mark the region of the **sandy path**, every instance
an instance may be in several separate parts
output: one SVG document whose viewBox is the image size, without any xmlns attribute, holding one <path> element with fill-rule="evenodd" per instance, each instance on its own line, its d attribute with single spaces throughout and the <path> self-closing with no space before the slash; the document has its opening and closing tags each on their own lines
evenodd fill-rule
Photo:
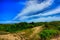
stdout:
<svg viewBox="0 0 60 40">
<path fill-rule="evenodd" d="M 12 34 L 0 35 L 0 40 L 26 40 L 24 36 L 21 35 L 21 33 L 16 33 L 18 34 Z M 43 26 L 40 26 L 32 28 L 33 30 L 32 34 L 28 36 L 29 38 L 30 39 L 37 35 L 41 30 L 42 32 L 43 27 L 42 29 Z"/>
<path fill-rule="evenodd" d="M 60 40 L 60 35 L 59 37 L 53 38 L 50 40 Z"/>
<path fill-rule="evenodd" d="M 43 27 L 42 29 L 42 26 L 40 26 L 33 28 L 34 31 L 33 32 L 29 37 L 31 38 L 35 36 L 35 35 L 41 31 L 42 31 Z"/>
<path fill-rule="evenodd" d="M 15 36 L 12 34 L 8 34 L 4 35 L 0 35 L 0 40 L 22 40 L 16 36 Z"/>
</svg>

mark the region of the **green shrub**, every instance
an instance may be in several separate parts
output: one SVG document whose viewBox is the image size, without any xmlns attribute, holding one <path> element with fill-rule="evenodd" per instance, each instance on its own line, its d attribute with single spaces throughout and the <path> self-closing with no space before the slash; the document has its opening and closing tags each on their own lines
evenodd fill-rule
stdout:
<svg viewBox="0 0 60 40">
<path fill-rule="evenodd" d="M 57 29 L 58 30 L 60 31 L 60 26 L 56 27 Z"/>
<path fill-rule="evenodd" d="M 32 22 L 32 23 L 23 22 L 15 24 L 0 24 L 0 31 L 13 32 L 20 31 L 26 29 L 35 27 L 44 25 L 44 28 L 48 29 L 52 29 L 59 30 L 60 32 L 60 22 L 58 21 L 56 22 L 34 22 L 36 23 Z"/>
<path fill-rule="evenodd" d="M 39 34 L 41 38 L 41 40 L 48 40 L 52 37 L 56 36 L 58 33 L 58 31 L 56 30 L 51 30 L 53 29 L 50 30 L 46 29 L 44 30 L 40 33 Z"/>
</svg>

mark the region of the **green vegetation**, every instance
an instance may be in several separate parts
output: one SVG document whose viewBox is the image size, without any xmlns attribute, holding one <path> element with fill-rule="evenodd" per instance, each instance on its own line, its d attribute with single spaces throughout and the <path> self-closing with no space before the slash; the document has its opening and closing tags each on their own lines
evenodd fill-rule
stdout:
<svg viewBox="0 0 60 40">
<path fill-rule="evenodd" d="M 33 23 L 35 22 L 30 23 L 22 22 L 23 23 L 13 24 L 0 24 L 0 31 L 12 32 L 15 32 L 20 31 L 26 29 L 31 28 L 42 25 L 44 23 Z"/>
<path fill-rule="evenodd" d="M 50 30 L 46 29 L 44 30 L 39 34 L 41 38 L 41 40 L 51 40 L 49 39 L 56 36 L 60 33 L 56 30 Z"/>
<path fill-rule="evenodd" d="M 59 36 L 60 34 L 60 22 L 46 22 L 44 25 L 44 30 L 42 30 L 39 34 L 41 38 L 41 40 L 49 40 L 53 37 Z"/>
<path fill-rule="evenodd" d="M 23 30 L 33 28 L 39 26 L 43 26 L 44 29 L 39 33 L 39 35 L 41 39 L 42 40 L 51 40 L 49 39 L 58 35 L 60 35 L 60 21 L 55 21 L 53 22 L 41 22 L 33 23 L 35 22 L 29 23 L 23 22 L 15 24 L 0 24 L 0 32 L 8 32 L 12 33 Z"/>
</svg>

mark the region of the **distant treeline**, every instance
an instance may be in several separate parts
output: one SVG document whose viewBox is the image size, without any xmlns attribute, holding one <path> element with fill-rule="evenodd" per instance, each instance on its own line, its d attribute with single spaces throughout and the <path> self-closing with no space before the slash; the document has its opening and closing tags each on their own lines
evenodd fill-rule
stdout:
<svg viewBox="0 0 60 40">
<path fill-rule="evenodd" d="M 42 25 L 46 27 L 46 28 L 50 28 L 55 27 L 56 28 L 57 26 L 60 31 L 60 21 L 54 21 L 52 22 L 39 22 L 33 23 L 35 22 L 28 23 L 24 22 L 13 24 L 0 24 L 0 31 L 13 32 L 14 32 L 26 29 L 28 28 L 32 28 L 38 26 L 42 26 Z"/>
</svg>

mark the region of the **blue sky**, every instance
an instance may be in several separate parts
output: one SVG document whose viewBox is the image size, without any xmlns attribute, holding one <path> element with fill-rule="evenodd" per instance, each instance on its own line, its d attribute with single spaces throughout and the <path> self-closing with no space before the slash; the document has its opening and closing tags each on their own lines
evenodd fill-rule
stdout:
<svg viewBox="0 0 60 40">
<path fill-rule="evenodd" d="M 25 0 L 0 0 L 0 23 L 13 23 L 26 22 L 43 22 L 56 21 L 60 21 L 60 0 L 27 0 L 29 1 Z"/>
</svg>

